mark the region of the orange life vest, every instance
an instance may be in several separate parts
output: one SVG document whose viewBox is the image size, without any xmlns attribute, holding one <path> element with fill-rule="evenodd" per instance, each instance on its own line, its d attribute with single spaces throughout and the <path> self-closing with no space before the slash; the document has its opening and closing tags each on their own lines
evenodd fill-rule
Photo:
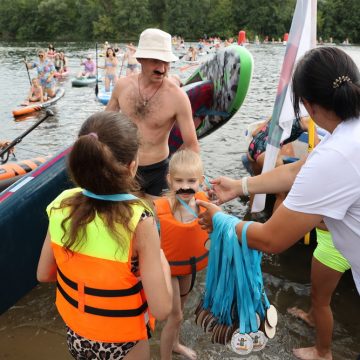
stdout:
<svg viewBox="0 0 360 360">
<path fill-rule="evenodd" d="M 155 206 L 160 225 L 161 246 L 169 263 L 172 276 L 193 274 L 207 266 L 208 258 L 208 251 L 205 244 L 209 238 L 208 233 L 200 227 L 197 219 L 189 223 L 183 223 L 175 219 L 171 211 L 170 203 L 167 198 L 155 199 Z M 204 192 L 199 192 L 195 194 L 195 199 L 209 201 Z"/>
<path fill-rule="evenodd" d="M 65 323 L 76 333 L 88 339 L 104 342 L 129 342 L 148 338 L 147 324 L 149 320 L 148 308 L 141 281 L 131 272 L 131 258 L 132 238 L 124 231 L 120 231 L 123 236 L 123 242 L 129 241 L 126 254 L 122 254 L 122 249 L 118 249 L 118 254 L 113 257 L 116 259 L 108 259 L 107 252 L 112 258 L 113 250 L 109 252 L 107 248 L 117 246 L 110 243 L 111 236 L 101 220 L 97 215 L 94 221 L 87 226 L 87 242 L 72 254 L 65 251 L 61 242 L 63 232 L 59 226 L 67 213 L 66 209 L 56 209 L 61 199 L 67 197 L 62 195 L 75 189 L 63 193 L 48 207 L 49 219 L 49 228 L 55 259 L 58 267 L 57 280 L 56 306 Z M 136 227 L 143 209 L 141 205 L 133 205 L 134 215 L 131 223 Z M 91 238 L 101 239 L 101 247 L 91 248 Z M 122 258 L 121 262 L 115 258 Z"/>
</svg>

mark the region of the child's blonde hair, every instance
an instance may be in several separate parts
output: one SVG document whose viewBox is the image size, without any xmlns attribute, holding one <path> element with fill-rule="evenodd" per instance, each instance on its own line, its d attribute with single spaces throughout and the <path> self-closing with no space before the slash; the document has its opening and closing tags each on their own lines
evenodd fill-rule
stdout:
<svg viewBox="0 0 360 360">
<path fill-rule="evenodd" d="M 201 178 L 204 172 L 203 165 L 201 158 L 199 154 L 191 150 L 187 149 L 183 149 L 176 152 L 172 157 L 169 163 L 169 175 L 174 177 L 174 174 L 188 175 L 196 177 Z"/>
</svg>

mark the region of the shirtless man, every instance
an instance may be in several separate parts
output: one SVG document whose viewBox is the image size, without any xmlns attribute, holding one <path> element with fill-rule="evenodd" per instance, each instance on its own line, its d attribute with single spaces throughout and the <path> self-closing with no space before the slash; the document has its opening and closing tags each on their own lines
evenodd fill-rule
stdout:
<svg viewBox="0 0 360 360">
<path fill-rule="evenodd" d="M 124 55 L 123 62 L 126 58 L 127 60 L 127 65 L 126 76 L 133 74 L 135 74 L 139 71 L 137 71 L 139 64 L 135 56 L 136 51 L 136 47 L 132 44 L 134 43 L 129 43 L 131 44 L 127 45 L 126 46 L 127 49 L 125 54 Z"/>
<path fill-rule="evenodd" d="M 197 152 L 200 150 L 192 117 L 192 112 L 190 102 L 184 91 L 167 77 L 170 62 L 178 60 L 171 50 L 171 35 L 158 29 L 147 29 L 141 34 L 138 48 L 135 55 L 141 66 L 141 73 L 118 79 L 106 110 L 111 111 L 121 111 L 128 116 L 137 124 L 141 137 L 141 144 L 139 152 L 139 164 L 138 173 L 143 191 L 151 196 L 159 196 L 163 190 L 167 188 L 166 178 L 169 152 L 168 143 L 169 134 L 175 122 L 179 125 L 185 147 Z"/>
</svg>

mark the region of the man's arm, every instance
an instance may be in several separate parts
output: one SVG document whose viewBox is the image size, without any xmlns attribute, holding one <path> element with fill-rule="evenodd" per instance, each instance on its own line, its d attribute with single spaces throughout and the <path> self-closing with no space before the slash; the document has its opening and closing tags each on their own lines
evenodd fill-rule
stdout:
<svg viewBox="0 0 360 360">
<path fill-rule="evenodd" d="M 113 111 L 117 112 L 120 111 L 119 100 L 118 102 L 119 92 L 119 81 L 118 81 L 115 86 L 110 99 L 105 109 L 105 111 Z"/>
<path fill-rule="evenodd" d="M 183 147 L 194 151 L 198 153 L 200 152 L 200 147 L 197 139 L 196 132 L 192 115 L 192 111 L 190 101 L 188 97 L 185 92 L 178 88 L 179 94 L 176 100 L 177 102 L 177 106 L 176 121 L 180 129 L 183 140 Z"/>
</svg>

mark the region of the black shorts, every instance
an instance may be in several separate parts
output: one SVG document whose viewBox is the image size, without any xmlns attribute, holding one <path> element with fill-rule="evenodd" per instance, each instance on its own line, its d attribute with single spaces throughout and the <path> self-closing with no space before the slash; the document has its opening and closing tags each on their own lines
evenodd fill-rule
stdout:
<svg viewBox="0 0 360 360">
<path fill-rule="evenodd" d="M 159 196 L 168 189 L 168 185 L 166 179 L 167 174 L 168 170 L 169 159 L 167 158 L 160 162 L 153 164 L 145 166 L 139 166 L 137 172 L 137 178 L 141 186 L 141 190 L 148 194 L 155 196 Z"/>
</svg>

